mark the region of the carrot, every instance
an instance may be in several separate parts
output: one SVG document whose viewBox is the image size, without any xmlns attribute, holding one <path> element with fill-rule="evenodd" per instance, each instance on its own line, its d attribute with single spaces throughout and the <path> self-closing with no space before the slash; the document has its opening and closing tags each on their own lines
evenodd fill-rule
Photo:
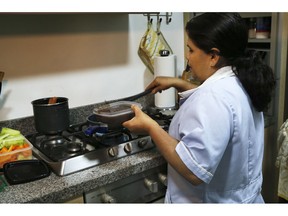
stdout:
<svg viewBox="0 0 288 216">
<path fill-rule="evenodd" d="M 8 152 L 8 149 L 5 147 L 3 147 L 0 151 L 0 153 L 4 153 Z"/>
<path fill-rule="evenodd" d="M 17 159 L 17 154 L 12 154 L 10 158 L 10 161 L 16 161 Z"/>
<path fill-rule="evenodd" d="M 7 147 L 3 147 L 0 151 L 0 155 L 2 153 L 12 152 L 12 151 L 21 149 L 28 148 L 29 146 L 29 144 L 27 143 L 25 143 L 21 145 L 11 145 L 8 150 Z"/>
<path fill-rule="evenodd" d="M 32 150 L 30 150 L 32 149 L 21 152 L 24 157 L 28 157 L 32 155 Z"/>
<path fill-rule="evenodd" d="M 12 160 L 9 160 L 12 158 L 9 156 L 2 156 L 4 157 L 0 157 L 0 168 L 2 168 L 4 164 Z"/>
</svg>

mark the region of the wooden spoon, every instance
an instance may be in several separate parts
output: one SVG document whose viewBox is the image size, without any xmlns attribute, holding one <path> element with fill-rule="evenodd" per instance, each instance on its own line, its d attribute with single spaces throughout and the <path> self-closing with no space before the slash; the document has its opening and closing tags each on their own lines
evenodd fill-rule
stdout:
<svg viewBox="0 0 288 216">
<path fill-rule="evenodd" d="M 57 101 L 57 97 L 53 97 L 49 98 L 48 104 L 55 104 Z"/>
</svg>

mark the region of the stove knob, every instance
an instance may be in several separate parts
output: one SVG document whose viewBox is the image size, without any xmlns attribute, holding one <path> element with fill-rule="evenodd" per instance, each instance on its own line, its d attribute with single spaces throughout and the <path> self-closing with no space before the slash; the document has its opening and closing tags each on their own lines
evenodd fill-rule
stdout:
<svg viewBox="0 0 288 216">
<path fill-rule="evenodd" d="M 146 187 L 149 191 L 153 193 L 157 193 L 158 191 L 158 182 L 145 178 L 144 181 L 144 183 Z"/>
<path fill-rule="evenodd" d="M 116 203 L 116 199 L 113 197 L 107 194 L 103 194 L 101 197 L 101 201 L 104 203 Z"/>
<path fill-rule="evenodd" d="M 147 139 L 143 139 L 138 141 L 138 146 L 141 148 L 143 148 L 147 145 L 148 141 Z"/>
<path fill-rule="evenodd" d="M 131 153 L 132 151 L 132 147 L 131 143 L 127 143 L 124 147 L 124 151 L 127 153 Z"/>
<path fill-rule="evenodd" d="M 158 177 L 160 181 L 163 185 L 167 186 L 167 175 L 160 173 L 159 172 Z"/>
<path fill-rule="evenodd" d="M 118 149 L 115 147 L 110 148 L 108 150 L 108 154 L 112 157 L 114 157 L 118 155 Z"/>
</svg>

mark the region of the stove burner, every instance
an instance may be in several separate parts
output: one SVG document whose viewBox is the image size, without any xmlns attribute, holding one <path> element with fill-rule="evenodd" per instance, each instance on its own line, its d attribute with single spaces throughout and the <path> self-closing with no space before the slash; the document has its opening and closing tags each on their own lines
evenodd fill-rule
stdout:
<svg viewBox="0 0 288 216">
<path fill-rule="evenodd" d="M 150 117 L 156 121 L 163 129 L 167 131 L 169 130 L 169 126 L 171 122 L 173 117 L 175 114 L 177 110 L 173 109 L 160 109 L 156 107 L 150 107 L 149 109 L 148 107 L 147 113 Z"/>
<path fill-rule="evenodd" d="M 122 143 L 133 139 L 132 135 L 128 130 L 123 128 L 123 129 L 115 131 L 111 131 L 107 133 L 96 133 L 92 136 L 98 141 L 102 144 L 106 146 L 110 146 L 117 145 L 120 143 Z"/>
<path fill-rule="evenodd" d="M 54 138 L 49 138 L 46 140 L 42 141 L 41 146 L 43 146 L 45 148 L 47 146 L 51 146 L 49 147 L 57 145 L 61 145 L 67 142 L 67 140 L 62 137 L 56 137 Z"/>
<path fill-rule="evenodd" d="M 82 143 L 78 142 L 68 142 L 67 144 L 67 148 L 68 152 L 74 153 L 77 152 L 81 151 L 83 148 L 83 147 Z"/>
</svg>

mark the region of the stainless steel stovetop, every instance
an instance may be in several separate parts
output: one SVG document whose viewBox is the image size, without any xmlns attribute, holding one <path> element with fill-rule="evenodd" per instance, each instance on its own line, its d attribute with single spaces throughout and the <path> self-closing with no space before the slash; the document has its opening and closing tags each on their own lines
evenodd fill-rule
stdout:
<svg viewBox="0 0 288 216">
<path fill-rule="evenodd" d="M 33 150 L 33 155 L 37 158 L 45 161 L 54 173 L 60 176 L 64 176 L 73 173 L 114 160 L 154 148 L 155 146 L 150 136 L 141 136 L 130 133 L 127 129 L 122 128 L 116 131 L 95 131 L 97 132 L 86 134 L 87 130 L 90 131 L 91 125 L 87 122 L 75 125 L 72 125 L 65 131 L 60 134 L 52 135 L 46 135 L 37 133 L 26 136 L 26 137 L 34 147 Z M 173 116 L 168 115 L 157 115 L 152 116 L 164 129 L 168 129 L 169 123 Z"/>
<path fill-rule="evenodd" d="M 66 175 L 114 160 L 140 152 L 155 147 L 149 136 L 142 136 L 128 135 L 124 132 L 119 131 L 118 137 L 110 138 L 110 142 L 114 142 L 114 144 L 108 144 L 103 142 L 94 135 L 90 137 L 86 136 L 83 131 L 75 132 L 64 131 L 61 135 L 50 136 L 39 134 L 35 134 L 26 137 L 34 147 L 33 150 L 33 155 L 39 159 L 44 160 L 50 167 L 54 173 L 60 176 Z"/>
</svg>

